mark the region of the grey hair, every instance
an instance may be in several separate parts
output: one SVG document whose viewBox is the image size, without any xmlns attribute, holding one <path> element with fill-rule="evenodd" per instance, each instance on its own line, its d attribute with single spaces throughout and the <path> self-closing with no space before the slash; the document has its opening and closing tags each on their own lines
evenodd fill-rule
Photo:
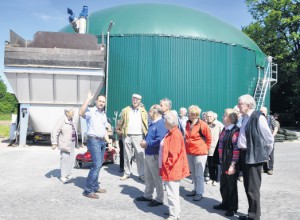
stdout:
<svg viewBox="0 0 300 220">
<path fill-rule="evenodd" d="M 155 104 L 151 106 L 150 110 L 151 110 L 155 113 L 159 115 L 163 115 L 164 114 L 160 105 L 156 104 Z"/>
<path fill-rule="evenodd" d="M 160 100 L 161 103 L 162 101 L 167 103 L 167 105 L 169 108 L 170 111 L 172 107 L 172 101 L 167 98 L 163 98 L 165 99 Z"/>
<path fill-rule="evenodd" d="M 244 95 L 243 95 L 238 98 L 238 102 L 241 102 L 249 106 L 250 109 L 255 109 L 256 107 L 256 103 L 254 99 L 251 95 L 247 94 L 246 94 Z"/>
<path fill-rule="evenodd" d="M 216 118 L 216 113 L 215 113 L 212 111 L 209 111 L 205 112 L 207 117 L 208 114 L 211 114 L 215 120 Z"/>
<path fill-rule="evenodd" d="M 187 113 L 187 109 L 185 107 L 181 107 L 179 110 L 181 111 L 182 109 L 185 113 L 186 114 Z"/>
<path fill-rule="evenodd" d="M 173 127 L 179 126 L 178 125 L 178 117 L 173 113 L 175 112 L 167 112 L 164 116 L 166 122 L 169 124 Z"/>
<path fill-rule="evenodd" d="M 66 113 L 72 111 L 74 111 L 74 108 L 69 106 L 68 106 L 64 108 L 64 112 Z"/>
</svg>

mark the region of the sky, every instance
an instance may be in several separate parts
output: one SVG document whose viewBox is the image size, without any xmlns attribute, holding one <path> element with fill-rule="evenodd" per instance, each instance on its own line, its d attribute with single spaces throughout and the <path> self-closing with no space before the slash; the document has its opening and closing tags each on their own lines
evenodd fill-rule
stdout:
<svg viewBox="0 0 300 220">
<path fill-rule="evenodd" d="M 9 92 L 13 92 L 4 75 L 4 49 L 5 41 L 9 39 L 9 33 L 11 29 L 26 40 L 32 40 L 35 33 L 39 31 L 50 31 L 54 32 L 59 30 L 69 24 L 67 10 L 68 7 L 72 9 L 77 17 L 82 10 L 82 6 L 87 5 L 89 10 L 89 14 L 102 9 L 121 5 L 139 3 L 161 3 L 178 5 L 196 9 L 216 17 L 233 26 L 241 31 L 241 27 L 249 25 L 253 20 L 243 0 L 110 0 L 106 1 L 100 0 L 21 0 L 1 0 L 0 5 L 1 10 L 0 17 L 0 76 L 6 84 Z"/>
</svg>

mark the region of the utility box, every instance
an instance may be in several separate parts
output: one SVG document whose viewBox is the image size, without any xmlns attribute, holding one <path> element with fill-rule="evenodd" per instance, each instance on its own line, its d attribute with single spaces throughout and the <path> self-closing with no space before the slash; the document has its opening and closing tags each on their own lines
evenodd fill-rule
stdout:
<svg viewBox="0 0 300 220">
<path fill-rule="evenodd" d="M 43 133 L 50 133 L 57 119 L 64 114 L 63 110 L 65 106 L 71 106 L 78 110 L 83 103 L 89 90 L 98 95 L 101 91 L 104 81 L 106 61 L 106 46 L 103 44 L 98 44 L 98 40 L 95 35 L 81 34 L 74 34 L 54 32 L 37 32 L 32 41 L 25 40 L 11 30 L 9 44 L 5 45 L 4 63 L 5 67 L 4 72 L 20 104 L 19 114 L 18 119 L 19 125 L 20 145 L 25 145 L 28 131 Z"/>
</svg>

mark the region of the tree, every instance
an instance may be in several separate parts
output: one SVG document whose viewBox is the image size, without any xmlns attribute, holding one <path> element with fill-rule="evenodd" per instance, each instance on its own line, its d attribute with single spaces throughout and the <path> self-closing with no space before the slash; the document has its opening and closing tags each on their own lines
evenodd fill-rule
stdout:
<svg viewBox="0 0 300 220">
<path fill-rule="evenodd" d="M 300 4 L 299 0 L 245 0 L 248 8 L 255 21 L 248 26 L 242 28 L 243 32 L 253 39 L 263 51 L 266 54 L 274 57 L 274 62 L 278 64 L 278 83 L 271 89 L 271 107 L 272 111 L 283 112 L 291 112 L 300 114 L 300 49 Z"/>
<path fill-rule="evenodd" d="M 17 111 L 18 102 L 14 94 L 9 93 L 7 92 L 7 88 L 2 79 L 0 77 L 0 113 L 5 114 L 16 113 Z"/>
</svg>

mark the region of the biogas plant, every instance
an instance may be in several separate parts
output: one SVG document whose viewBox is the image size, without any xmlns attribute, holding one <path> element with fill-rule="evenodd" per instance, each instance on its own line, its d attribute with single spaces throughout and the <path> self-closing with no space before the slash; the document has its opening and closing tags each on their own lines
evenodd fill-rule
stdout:
<svg viewBox="0 0 300 220">
<path fill-rule="evenodd" d="M 63 108 L 67 105 L 78 109 L 84 101 L 89 90 L 106 95 L 107 99 L 107 116 L 116 120 L 121 109 L 129 103 L 132 93 L 137 93 L 143 95 L 143 103 L 147 109 L 162 98 L 167 97 L 172 100 L 174 109 L 195 104 L 199 105 L 203 111 L 212 110 L 221 115 L 226 108 L 235 106 L 239 96 L 243 94 L 254 95 L 258 108 L 263 105 L 269 106 L 270 89 L 277 81 L 277 65 L 272 62 L 272 58 L 263 53 L 253 41 L 238 29 L 212 16 L 191 8 L 162 4 L 133 4 L 109 8 L 97 11 L 89 15 L 87 6 L 83 6 L 81 13 L 76 17 L 72 10 L 68 9 L 70 24 L 63 27 L 57 32 L 38 32 L 34 35 L 33 40 L 26 40 L 11 31 L 10 42 L 5 48 L 5 74 L 20 104 L 18 118 L 12 127 L 19 144 L 24 146 L 29 133 L 38 133 L 45 134 L 50 133 L 56 119 L 63 114 Z M 85 131 L 85 122 L 80 122 L 80 129 L 83 138 Z"/>
</svg>

